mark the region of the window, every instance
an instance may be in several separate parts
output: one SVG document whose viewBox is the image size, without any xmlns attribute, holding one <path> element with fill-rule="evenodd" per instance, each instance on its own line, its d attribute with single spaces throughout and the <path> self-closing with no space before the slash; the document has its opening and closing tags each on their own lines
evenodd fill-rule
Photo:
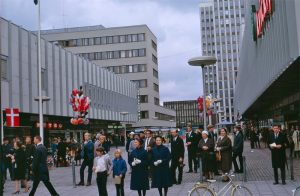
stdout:
<svg viewBox="0 0 300 196">
<path fill-rule="evenodd" d="M 140 95 L 139 98 L 140 103 L 148 103 L 148 95 Z"/>
<path fill-rule="evenodd" d="M 7 65 L 8 67 L 7 61 L 7 57 L 1 57 L 0 61 L 1 71 L 1 78 L 3 79 L 7 79 L 7 68 L 8 70 Z"/>
<path fill-rule="evenodd" d="M 156 56 L 152 54 L 152 60 L 156 65 L 158 63 L 157 58 Z"/>
<path fill-rule="evenodd" d="M 113 42 L 113 37 L 112 36 L 108 36 L 107 39 L 107 44 L 112 44 Z"/>
<path fill-rule="evenodd" d="M 119 39 L 120 39 L 120 43 L 125 43 L 126 42 L 126 38 L 125 35 L 121 35 Z"/>
<path fill-rule="evenodd" d="M 106 37 L 101 37 L 101 45 L 107 44 L 107 42 Z"/>
<path fill-rule="evenodd" d="M 119 36 L 113 36 L 113 43 L 119 43 Z"/>
<path fill-rule="evenodd" d="M 143 33 L 139 34 L 138 35 L 138 41 L 145 41 L 145 34 Z"/>
<path fill-rule="evenodd" d="M 135 65 L 131 66 L 133 67 L 133 72 L 135 73 L 139 72 L 139 65 Z"/>
<path fill-rule="evenodd" d="M 146 72 L 147 71 L 147 67 L 146 64 L 139 64 L 139 70 L 137 71 L 142 72 Z"/>
<path fill-rule="evenodd" d="M 134 57 L 138 57 L 139 55 L 139 50 L 135 49 L 133 50 L 132 51 L 132 56 Z"/>
<path fill-rule="evenodd" d="M 146 54 L 144 53 L 146 53 L 145 49 L 139 49 L 139 51 L 138 52 L 140 57 L 146 56 Z"/>
<path fill-rule="evenodd" d="M 149 112 L 147 111 L 141 111 L 140 114 L 140 118 L 143 119 L 148 119 L 149 117 Z"/>
<path fill-rule="evenodd" d="M 82 39 L 77 39 L 76 44 L 78 46 L 82 46 Z"/>
<path fill-rule="evenodd" d="M 95 60 L 95 53 L 88 53 L 88 59 L 91 60 Z"/>
<path fill-rule="evenodd" d="M 113 71 L 114 73 L 119 74 L 120 72 L 119 66 L 114 66 Z"/>
<path fill-rule="evenodd" d="M 89 41 L 88 45 L 94 45 L 94 38 L 89 38 L 89 40 L 88 43 Z"/>
<path fill-rule="evenodd" d="M 152 39 L 152 47 L 156 52 L 157 50 L 157 45 Z"/>
<path fill-rule="evenodd" d="M 153 76 L 156 78 L 158 78 L 158 71 L 154 69 L 153 70 Z"/>
<path fill-rule="evenodd" d="M 84 38 L 83 41 L 83 46 L 88 46 L 89 42 L 89 39 L 88 38 Z"/>
<path fill-rule="evenodd" d="M 108 52 L 107 53 L 107 58 L 109 59 L 113 59 L 113 53 L 114 52 L 110 51 Z"/>
<path fill-rule="evenodd" d="M 159 92 L 159 85 L 158 85 L 154 83 L 153 82 L 153 87 L 155 91 Z"/>
<path fill-rule="evenodd" d="M 100 37 L 96 37 L 95 40 L 95 45 L 100 45 L 101 43 L 101 38 Z"/>
<path fill-rule="evenodd" d="M 125 58 L 126 56 L 126 52 L 127 51 L 123 50 L 121 51 L 120 52 L 120 58 Z"/>
<path fill-rule="evenodd" d="M 107 59 L 107 52 L 102 52 L 101 55 L 102 53 L 101 58 L 103 60 Z"/>
<path fill-rule="evenodd" d="M 114 51 L 113 54 L 113 58 L 117 59 L 120 58 L 120 51 Z"/>
<path fill-rule="evenodd" d="M 132 36 L 131 35 L 127 35 L 127 42 L 132 42 Z"/>
<path fill-rule="evenodd" d="M 138 40 L 138 35 L 136 34 L 132 34 L 132 42 L 137 42 Z"/>
<path fill-rule="evenodd" d="M 135 82 L 139 88 L 146 88 L 147 86 L 147 80 L 145 79 L 141 80 L 133 80 L 133 82 Z"/>
<path fill-rule="evenodd" d="M 160 105 L 159 100 L 159 98 L 154 97 L 154 104 L 156 105 Z"/>
</svg>

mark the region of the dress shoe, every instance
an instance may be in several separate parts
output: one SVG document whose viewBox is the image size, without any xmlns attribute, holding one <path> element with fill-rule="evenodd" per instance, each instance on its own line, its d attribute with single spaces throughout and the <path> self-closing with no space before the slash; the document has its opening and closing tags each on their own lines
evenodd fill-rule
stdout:
<svg viewBox="0 0 300 196">
<path fill-rule="evenodd" d="M 91 186 L 91 182 L 87 182 L 86 186 Z"/>
<path fill-rule="evenodd" d="M 278 183 L 279 182 L 274 182 L 273 185 L 277 185 Z"/>
<path fill-rule="evenodd" d="M 82 182 L 80 182 L 76 185 L 79 186 L 84 186 L 84 183 Z"/>
</svg>

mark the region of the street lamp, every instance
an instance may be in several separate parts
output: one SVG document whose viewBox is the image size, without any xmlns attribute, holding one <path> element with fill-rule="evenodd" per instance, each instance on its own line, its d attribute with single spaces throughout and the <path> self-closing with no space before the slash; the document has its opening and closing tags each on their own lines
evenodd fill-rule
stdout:
<svg viewBox="0 0 300 196">
<path fill-rule="evenodd" d="M 126 148 L 127 138 L 127 132 L 126 127 L 125 116 L 126 116 L 130 113 L 125 111 L 124 112 L 120 112 L 121 116 L 122 114 L 123 120 L 125 123 L 124 128 L 125 132 L 124 139 L 124 145 Z"/>
<path fill-rule="evenodd" d="M 202 70 L 203 88 L 203 107 L 204 129 L 205 130 L 207 129 L 206 120 L 206 106 L 205 102 L 206 98 L 205 91 L 205 80 L 204 67 L 210 65 L 215 64 L 217 60 L 215 57 L 211 56 L 199 56 L 201 57 L 196 57 L 189 60 L 188 63 L 189 65 L 194 66 L 201 66 Z"/>
<path fill-rule="evenodd" d="M 42 141 L 40 142 L 44 143 L 44 133 L 43 118 L 43 112 L 42 110 L 43 106 L 43 102 L 50 101 L 50 97 L 44 96 L 37 96 L 39 97 L 35 97 L 34 100 L 39 102 L 39 125 L 40 123 L 39 129 L 40 135 L 42 139 Z M 41 102 L 41 107 L 40 105 Z"/>
</svg>

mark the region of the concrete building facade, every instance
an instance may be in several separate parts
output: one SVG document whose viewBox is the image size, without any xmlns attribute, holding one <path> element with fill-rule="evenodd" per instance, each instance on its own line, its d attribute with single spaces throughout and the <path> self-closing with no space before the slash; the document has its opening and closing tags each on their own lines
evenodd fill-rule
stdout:
<svg viewBox="0 0 300 196">
<path fill-rule="evenodd" d="M 217 106 L 217 111 L 223 111 L 219 115 L 219 122 L 226 120 L 226 121 L 233 122 L 237 114 L 234 111 L 234 106 L 233 102 L 234 96 L 234 92 L 239 64 L 240 62 L 238 58 L 239 54 L 240 30 L 241 26 L 244 22 L 244 0 L 203 0 L 200 4 L 200 18 L 202 50 L 202 55 L 207 56 L 215 56 L 217 59 L 217 63 L 213 65 L 204 68 L 205 76 L 205 91 L 206 95 L 211 94 L 213 98 L 221 98 L 222 100 Z"/>
<path fill-rule="evenodd" d="M 139 121 L 132 126 L 136 127 L 170 127 L 175 126 L 175 111 L 160 106 L 159 87 L 158 61 L 157 56 L 157 40 L 155 36 L 146 25 L 142 25 L 125 27 L 106 28 L 101 26 L 95 26 L 61 29 L 47 30 L 42 33 L 43 37 L 51 42 L 56 44 L 86 59 L 117 74 L 136 83 L 139 88 Z"/>
</svg>

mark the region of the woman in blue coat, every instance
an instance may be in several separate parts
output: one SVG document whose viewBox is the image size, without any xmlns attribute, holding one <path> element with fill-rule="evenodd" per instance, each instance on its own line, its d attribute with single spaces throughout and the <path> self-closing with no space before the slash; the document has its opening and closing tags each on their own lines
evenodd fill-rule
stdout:
<svg viewBox="0 0 300 196">
<path fill-rule="evenodd" d="M 152 182 L 152 188 L 158 188 L 160 196 L 162 196 L 162 190 L 164 187 L 164 195 L 167 196 L 168 188 L 172 186 L 171 172 L 170 169 L 169 163 L 171 158 L 169 149 L 163 145 L 162 144 L 162 137 L 157 135 L 156 140 L 156 145 L 152 150 L 152 164 L 154 165 L 153 169 Z"/>
<path fill-rule="evenodd" d="M 132 167 L 131 181 L 130 188 L 132 190 L 137 190 L 139 195 L 140 196 L 146 196 L 146 190 L 149 190 L 148 168 L 148 157 L 147 152 L 143 147 L 143 141 L 140 139 L 135 139 L 134 143 L 136 148 L 130 155 L 130 160 L 132 160 L 133 161 L 129 163 Z"/>
</svg>

